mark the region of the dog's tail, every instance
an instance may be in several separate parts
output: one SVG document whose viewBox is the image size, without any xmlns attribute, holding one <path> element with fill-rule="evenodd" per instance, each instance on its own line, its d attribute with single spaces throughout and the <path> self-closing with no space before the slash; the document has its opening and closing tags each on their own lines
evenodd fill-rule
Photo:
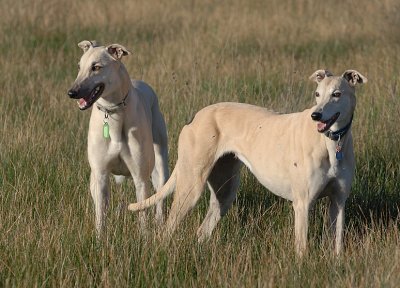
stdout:
<svg viewBox="0 0 400 288">
<path fill-rule="evenodd" d="M 148 198 L 140 202 L 136 203 L 132 203 L 128 205 L 128 209 L 132 211 L 140 211 L 148 208 L 152 206 L 161 201 L 171 194 L 174 191 L 176 183 L 176 166 L 170 177 L 163 187 L 161 187 L 159 191 L 155 194 Z"/>
</svg>

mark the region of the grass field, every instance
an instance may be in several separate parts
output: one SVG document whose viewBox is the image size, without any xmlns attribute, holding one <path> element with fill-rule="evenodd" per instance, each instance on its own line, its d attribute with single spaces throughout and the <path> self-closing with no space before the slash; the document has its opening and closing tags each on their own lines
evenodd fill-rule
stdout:
<svg viewBox="0 0 400 288">
<path fill-rule="evenodd" d="M 0 5 L 0 186 L 0 287 L 398 287 L 400 282 L 400 225 L 399 214 L 400 192 L 400 97 L 400 3 L 396 0 L 368 1 L 255 0 L 213 1 L 209 0 L 133 1 L 1 0 Z M 348 68 L 360 71 L 369 81 L 357 91 L 357 107 L 352 131 L 355 141 L 356 175 L 346 209 L 345 249 L 340 257 L 335 257 L 325 228 L 326 201 L 320 201 L 311 215 L 308 255 L 300 261 L 294 254 L 294 222 L 291 204 L 270 194 L 244 169 L 238 198 L 227 216 L 221 221 L 209 242 L 198 246 L 195 232 L 205 214 L 208 203 L 207 192 L 168 245 L 163 244 L 157 228 L 142 236 L 138 231 L 137 215 L 116 209 L 119 202 L 134 200 L 134 188 L 130 180 L 119 187 L 113 182 L 107 234 L 101 242 L 95 240 L 93 206 L 89 191 L 89 168 L 86 151 L 87 131 L 90 112 L 80 112 L 66 93 L 77 74 L 77 63 L 81 54 L 77 42 L 95 39 L 105 44 L 120 43 L 135 53 L 123 60 L 133 78 L 144 79 L 157 91 L 168 126 L 171 168 L 175 164 L 177 138 L 182 127 L 195 112 L 206 105 L 222 101 L 236 101 L 260 105 L 282 112 L 300 111 L 312 105 L 314 84 L 307 79 L 316 69 L 327 68 L 338 75 Z"/>
</svg>

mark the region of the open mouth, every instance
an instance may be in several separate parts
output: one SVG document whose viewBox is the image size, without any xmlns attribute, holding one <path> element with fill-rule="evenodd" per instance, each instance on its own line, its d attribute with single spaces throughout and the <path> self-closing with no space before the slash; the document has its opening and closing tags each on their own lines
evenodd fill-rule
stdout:
<svg viewBox="0 0 400 288">
<path fill-rule="evenodd" d="M 85 110 L 91 107 L 96 100 L 100 97 L 104 90 L 104 86 L 106 86 L 102 83 L 100 83 L 92 90 L 88 96 L 81 98 L 77 101 L 80 110 Z"/>
<path fill-rule="evenodd" d="M 335 123 L 338 118 L 340 114 L 340 112 L 335 113 L 332 117 L 325 121 L 319 121 L 317 124 L 317 128 L 318 132 L 322 133 L 326 131 Z"/>
</svg>

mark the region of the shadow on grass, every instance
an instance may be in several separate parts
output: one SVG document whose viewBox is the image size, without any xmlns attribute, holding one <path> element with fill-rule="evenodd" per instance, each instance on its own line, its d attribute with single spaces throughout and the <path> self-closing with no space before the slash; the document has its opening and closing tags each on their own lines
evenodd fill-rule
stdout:
<svg viewBox="0 0 400 288">
<path fill-rule="evenodd" d="M 352 187 L 352 192 L 347 202 L 346 216 L 347 224 L 351 224 L 357 231 L 362 231 L 378 225 L 383 228 L 387 227 L 394 222 L 398 222 L 400 214 L 399 210 L 400 198 L 400 169 L 399 160 L 395 151 L 381 151 L 378 149 L 371 149 L 372 153 L 366 153 L 357 160 L 356 175 Z"/>
<path fill-rule="evenodd" d="M 356 175 L 354 179 L 350 196 L 346 203 L 346 227 L 352 227 L 357 233 L 364 234 L 367 230 L 377 226 L 384 230 L 394 223 L 400 227 L 400 173 L 399 164 L 393 159 L 390 163 L 385 159 L 378 156 L 374 155 L 372 159 L 358 159 L 360 160 L 356 169 Z M 233 205 L 238 207 L 240 221 L 242 225 L 246 225 L 259 213 L 263 214 L 267 213 L 275 215 L 280 219 L 289 217 L 293 217 L 293 212 L 291 202 L 274 195 L 260 184 L 255 177 L 247 171 L 242 171 L 241 183 L 236 200 Z M 310 226 L 315 225 L 322 227 L 325 220 L 328 199 L 319 199 L 310 215 Z M 264 221 L 277 221 L 270 217 Z"/>
</svg>

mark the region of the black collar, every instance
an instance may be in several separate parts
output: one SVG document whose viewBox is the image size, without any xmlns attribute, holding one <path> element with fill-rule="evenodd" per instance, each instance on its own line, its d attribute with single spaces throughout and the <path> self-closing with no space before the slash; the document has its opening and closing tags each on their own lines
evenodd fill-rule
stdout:
<svg viewBox="0 0 400 288">
<path fill-rule="evenodd" d="M 107 108 L 103 106 L 98 103 L 96 103 L 97 108 L 101 111 L 109 115 L 110 115 L 116 112 L 122 107 L 126 106 L 126 100 L 129 94 L 129 91 L 127 94 L 122 101 L 122 102 L 111 107 L 107 107 Z"/>
<path fill-rule="evenodd" d="M 352 123 L 353 117 L 353 115 L 352 114 L 350 121 L 346 126 L 342 128 L 337 131 L 333 132 L 335 131 L 327 130 L 325 133 L 324 131 L 325 136 L 332 140 L 336 141 L 343 137 L 348 131 L 350 128 Z"/>
</svg>

